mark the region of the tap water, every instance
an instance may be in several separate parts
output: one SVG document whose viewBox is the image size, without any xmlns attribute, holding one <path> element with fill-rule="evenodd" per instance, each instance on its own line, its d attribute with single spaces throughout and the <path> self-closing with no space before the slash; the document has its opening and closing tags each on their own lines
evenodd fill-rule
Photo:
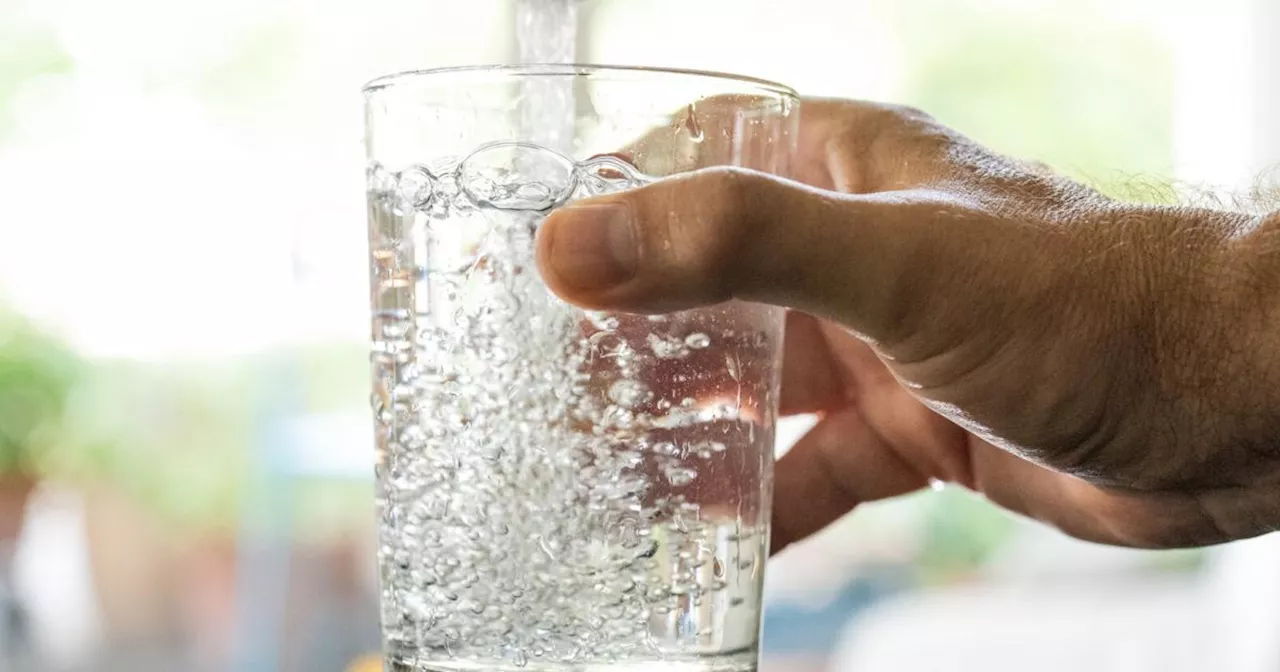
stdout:
<svg viewBox="0 0 1280 672">
<path fill-rule="evenodd" d="M 516 45 L 520 64 L 570 64 L 576 61 L 580 0 L 516 0 L 514 8 Z M 575 83 L 572 77 L 528 77 L 521 81 L 522 90 L 519 103 L 523 138 L 566 154 L 572 154 L 575 114 Z"/>
<path fill-rule="evenodd" d="M 658 317 L 582 311 L 559 300 L 543 285 L 534 263 L 534 234 L 549 210 L 571 200 L 636 187 L 649 179 L 612 156 L 577 162 L 533 142 L 483 145 L 458 162 L 390 171 L 374 163 L 368 173 L 373 324 L 373 370 L 383 630 L 389 670 L 397 672 L 529 671 L 564 672 L 747 672 L 755 669 L 762 578 L 768 540 L 768 505 L 781 335 L 775 308 L 736 303 Z"/>
</svg>

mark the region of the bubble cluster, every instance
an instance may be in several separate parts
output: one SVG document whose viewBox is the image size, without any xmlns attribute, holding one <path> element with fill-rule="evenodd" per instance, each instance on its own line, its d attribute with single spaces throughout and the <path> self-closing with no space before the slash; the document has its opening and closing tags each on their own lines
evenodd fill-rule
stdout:
<svg viewBox="0 0 1280 672">
<path fill-rule="evenodd" d="M 577 162 L 530 143 L 489 144 L 450 165 L 411 166 L 394 173 L 376 164 L 369 168 L 374 410 L 376 421 L 383 630 L 392 670 L 557 669 L 641 661 L 721 661 L 692 669 L 753 669 L 762 567 L 768 533 L 761 482 L 768 484 L 779 337 L 774 310 L 740 303 L 658 318 L 576 310 L 549 293 L 533 265 L 533 235 L 548 211 L 569 200 L 635 187 L 648 180 L 615 156 Z"/>
</svg>

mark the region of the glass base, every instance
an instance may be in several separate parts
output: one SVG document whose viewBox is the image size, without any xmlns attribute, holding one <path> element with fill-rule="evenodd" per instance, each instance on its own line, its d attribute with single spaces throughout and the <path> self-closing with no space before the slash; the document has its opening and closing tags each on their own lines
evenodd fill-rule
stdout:
<svg viewBox="0 0 1280 672">
<path fill-rule="evenodd" d="M 413 657 L 398 656 L 390 658 L 386 672 L 757 672 L 757 651 L 749 650 L 712 656 L 649 658 L 634 658 L 612 662 L 601 661 L 579 662 L 552 662 L 530 661 L 521 666 L 509 660 L 433 661 L 415 661 Z"/>
</svg>

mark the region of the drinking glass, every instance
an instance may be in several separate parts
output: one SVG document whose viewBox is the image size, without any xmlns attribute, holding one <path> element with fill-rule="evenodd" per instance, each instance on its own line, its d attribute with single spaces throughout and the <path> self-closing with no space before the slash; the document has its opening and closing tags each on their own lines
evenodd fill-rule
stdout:
<svg viewBox="0 0 1280 672">
<path fill-rule="evenodd" d="M 643 186 L 668 175 L 725 164 L 786 176 L 797 136 L 798 100 L 791 89 L 761 80 L 693 71 L 566 65 L 462 68 L 395 74 L 365 87 L 373 369 L 382 630 L 388 670 L 743 671 L 756 669 L 764 566 L 768 551 L 774 429 L 777 414 L 783 320 L 781 309 L 738 301 L 673 314 L 643 315 L 584 311 L 551 295 L 534 267 L 534 237 L 546 214 L 569 201 Z"/>
</svg>

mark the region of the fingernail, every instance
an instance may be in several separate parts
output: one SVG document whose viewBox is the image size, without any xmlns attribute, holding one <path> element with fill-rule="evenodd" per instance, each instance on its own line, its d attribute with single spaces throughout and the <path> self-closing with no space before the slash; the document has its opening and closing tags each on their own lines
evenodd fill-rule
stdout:
<svg viewBox="0 0 1280 672">
<path fill-rule="evenodd" d="M 579 289 L 604 290 L 621 284 L 634 277 L 638 262 L 635 233 L 629 207 L 622 203 L 608 203 L 564 207 L 552 216 L 556 221 L 551 231 L 550 265 L 561 280 Z"/>
</svg>

